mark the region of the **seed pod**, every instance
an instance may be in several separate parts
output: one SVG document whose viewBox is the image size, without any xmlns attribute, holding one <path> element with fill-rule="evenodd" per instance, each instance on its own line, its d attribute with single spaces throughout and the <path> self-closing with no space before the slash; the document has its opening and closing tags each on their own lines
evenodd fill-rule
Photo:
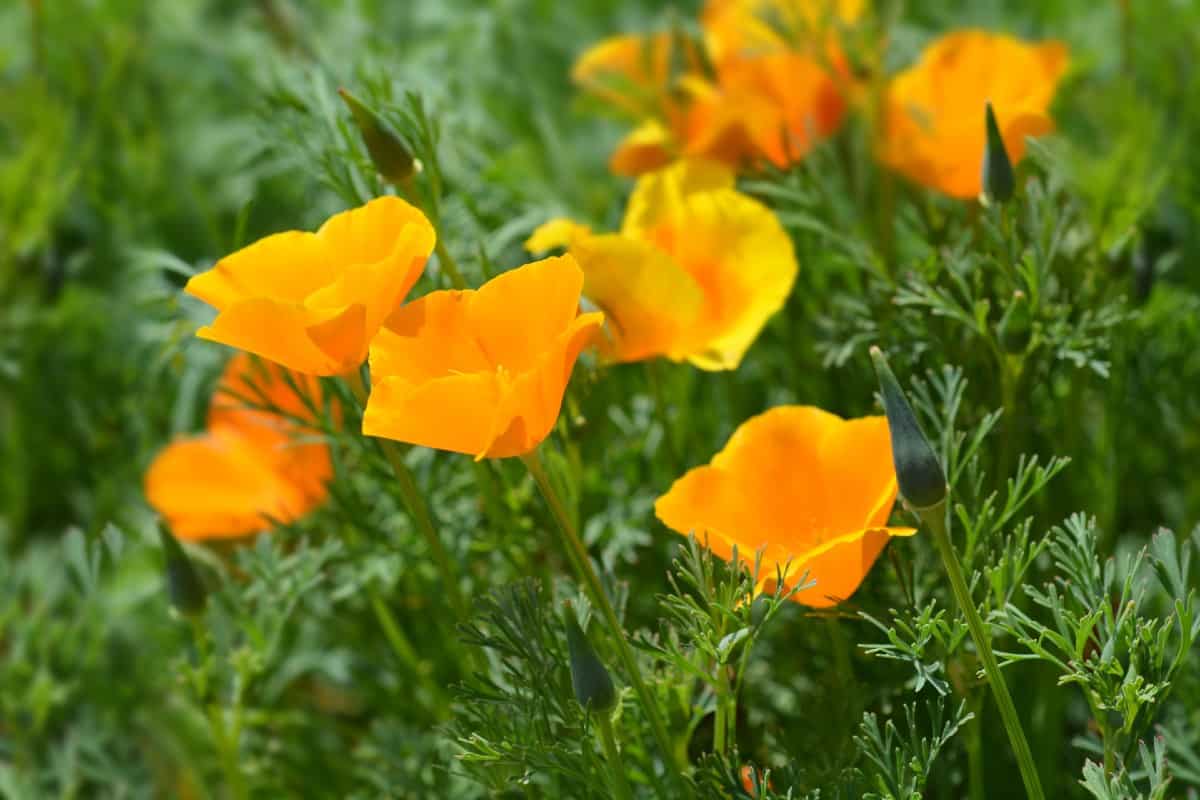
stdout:
<svg viewBox="0 0 1200 800">
<path fill-rule="evenodd" d="M 1015 190 L 1015 178 L 1012 165 L 1008 155 L 990 102 L 986 102 L 985 110 L 986 144 L 982 167 L 982 191 L 980 200 L 986 206 L 996 203 L 1003 203 L 1011 199 Z"/>
<path fill-rule="evenodd" d="M 1031 306 L 1025 292 L 1019 291 L 1014 292 L 1012 300 L 997 326 L 997 333 L 1001 344 L 1007 353 L 1020 354 L 1025 352 L 1033 336 L 1033 315 Z"/>
<path fill-rule="evenodd" d="M 207 592 L 190 558 L 164 523 L 160 522 L 158 528 L 165 559 L 165 568 L 167 589 L 172 605 L 182 614 L 186 616 L 198 615 L 203 611 L 206 604 Z"/>
<path fill-rule="evenodd" d="M 915 511 L 934 507 L 943 502 L 947 493 L 946 478 L 935 453 L 921 430 L 914 413 L 884 355 L 878 347 L 872 347 L 870 352 L 879 381 L 891 438 L 893 458 L 900 493 Z"/>
<path fill-rule="evenodd" d="M 609 713 L 615 708 L 617 700 L 616 692 L 610 674 L 595 652 L 585 633 L 580 626 L 573 610 L 568 609 L 566 615 L 566 629 L 573 689 L 578 702 L 585 710 L 600 713 Z"/>
<path fill-rule="evenodd" d="M 374 165 L 383 178 L 394 185 L 398 185 L 411 177 L 418 168 L 412 153 L 403 141 L 372 108 L 364 104 L 344 88 L 339 88 L 338 92 L 350 109 Z"/>
</svg>

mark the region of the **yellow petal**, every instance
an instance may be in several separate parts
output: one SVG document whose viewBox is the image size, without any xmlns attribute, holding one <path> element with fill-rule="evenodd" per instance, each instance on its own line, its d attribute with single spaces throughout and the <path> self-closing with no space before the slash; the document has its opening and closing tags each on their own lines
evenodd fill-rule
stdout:
<svg viewBox="0 0 1200 800">
<path fill-rule="evenodd" d="M 548 221 L 539 226 L 524 243 L 524 248 L 531 253 L 540 253 L 559 248 L 569 248 L 573 242 L 585 238 L 591 234 L 591 227 L 566 218 L 556 218 Z"/>
<path fill-rule="evenodd" d="M 634 361 L 659 355 L 683 358 L 690 349 L 690 337 L 695 328 L 704 299 L 698 283 L 668 255 L 646 242 L 616 234 L 589 237 L 571 249 L 585 273 L 584 294 L 606 313 L 609 338 L 602 346 L 606 356 L 617 361 Z"/>
<path fill-rule="evenodd" d="M 666 127 L 656 120 L 650 120 L 638 126 L 619 143 L 610 160 L 610 168 L 615 174 L 633 176 L 638 175 L 667 166 L 673 159 L 677 148 L 674 137 Z"/>
<path fill-rule="evenodd" d="M 311 311 L 297 305 L 261 298 L 239 302 L 221 312 L 211 326 L 203 327 L 196 332 L 198 337 L 228 345 L 263 357 L 291 369 L 311 375 L 336 375 L 344 373 L 362 361 L 363 353 L 356 352 L 333 355 L 323 349 L 309 334 L 309 329 L 327 324 L 345 314 L 354 314 L 352 310 L 331 313 Z"/>
<path fill-rule="evenodd" d="M 679 218 L 685 198 L 695 193 L 725 188 L 733 188 L 735 180 L 733 172 L 726 166 L 717 162 L 700 159 L 684 159 L 663 169 L 645 175 L 639 179 L 629 200 L 622 228 L 622 233 L 636 235 L 647 229 L 671 222 Z"/>
<path fill-rule="evenodd" d="M 335 279 L 337 272 L 334 256 L 318 236 L 308 232 L 291 231 L 268 236 L 223 258 L 210 270 L 192 277 L 185 286 L 185 291 L 220 310 L 246 299 L 263 298 L 298 303 L 314 291 Z"/>
</svg>

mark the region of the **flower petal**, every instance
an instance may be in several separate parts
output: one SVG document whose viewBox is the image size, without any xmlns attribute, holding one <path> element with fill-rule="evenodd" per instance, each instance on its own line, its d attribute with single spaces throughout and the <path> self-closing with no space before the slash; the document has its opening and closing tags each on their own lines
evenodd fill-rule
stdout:
<svg viewBox="0 0 1200 800">
<path fill-rule="evenodd" d="M 493 371 L 495 366 L 470 331 L 469 308 L 475 292 L 450 290 L 433 292 L 400 307 L 393 313 L 371 343 L 370 363 L 373 380 L 399 376 L 411 384 L 455 374 Z"/>
<path fill-rule="evenodd" d="M 606 356 L 617 361 L 633 361 L 660 355 L 681 359 L 690 351 L 690 340 L 704 302 L 704 296 L 697 282 L 664 252 L 641 240 L 616 234 L 589 237 L 575 244 L 571 251 L 584 271 L 584 294 L 605 312 L 609 325 L 610 341 L 601 345 Z"/>
<path fill-rule="evenodd" d="M 474 455 L 486 450 L 492 442 L 495 416 L 502 397 L 502 386 L 495 373 L 480 373 L 450 375 L 418 383 L 410 383 L 402 377 L 386 376 L 374 381 L 363 418 L 362 432 L 366 435 L 381 437 L 437 449 Z"/>
<path fill-rule="evenodd" d="M 590 227 L 566 218 L 556 218 L 548 221 L 539 226 L 524 243 L 524 248 L 531 253 L 539 253 L 562 247 L 570 247 L 572 243 L 587 237 L 592 233 Z"/>
<path fill-rule="evenodd" d="M 267 298 L 298 303 L 311 293 L 335 279 L 337 271 L 334 255 L 317 235 L 307 232 L 289 231 L 268 236 L 221 259 L 212 269 L 194 276 L 187 283 L 185 291 L 221 311 L 240 301 L 255 298 Z"/>
<path fill-rule="evenodd" d="M 353 309 L 330 312 L 319 312 L 305 309 L 297 305 L 264 298 L 257 298 L 239 302 L 222 311 L 210 326 L 200 328 L 197 332 L 198 337 L 228 345 L 263 357 L 291 369 L 311 375 L 339 375 L 360 364 L 364 353 L 354 352 L 332 354 L 323 349 L 309 333 L 313 327 L 324 341 L 338 329 L 336 320 L 344 316 L 353 317 L 357 312 Z"/>
<path fill-rule="evenodd" d="M 504 394 L 496 413 L 491 440 L 486 448 L 478 450 L 477 457 L 499 458 L 523 455 L 533 450 L 549 434 L 558 418 L 565 390 L 580 352 L 588 345 L 604 321 L 603 313 L 593 312 L 578 316 L 540 358 L 532 370 L 518 377 Z"/>
<path fill-rule="evenodd" d="M 505 367 L 511 373 L 518 374 L 533 368 L 540 356 L 577 315 L 584 274 L 573 257 L 566 255 L 534 262 L 502 274 L 486 283 L 471 296 L 467 313 L 470 327 L 481 347 L 494 365 Z"/>
</svg>

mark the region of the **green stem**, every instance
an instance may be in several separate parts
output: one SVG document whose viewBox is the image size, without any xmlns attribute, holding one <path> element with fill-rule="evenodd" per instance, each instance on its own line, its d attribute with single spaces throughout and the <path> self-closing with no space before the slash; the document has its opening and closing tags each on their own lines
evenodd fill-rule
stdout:
<svg viewBox="0 0 1200 800">
<path fill-rule="evenodd" d="M 460 290 L 467 288 L 467 285 L 459 269 L 455 260 L 450 254 L 440 236 L 435 243 L 435 250 L 441 267 L 449 278 L 453 287 Z"/>
<path fill-rule="evenodd" d="M 610 772 L 613 795 L 617 800 L 632 800 L 632 792 L 625 775 L 623 764 L 616 741 L 609 712 L 602 712 L 596 716 L 597 727 L 600 732 L 601 741 Z"/>
<path fill-rule="evenodd" d="M 736 747 L 735 734 L 736 704 L 736 693 L 729 679 L 727 666 L 723 664 L 717 664 L 716 709 L 714 729 L 714 753 L 721 756 L 726 755 L 730 747 Z"/>
<path fill-rule="evenodd" d="M 418 531 L 425 540 L 433 557 L 445 588 L 448 600 L 458 619 L 467 618 L 467 607 L 460 588 L 456 571 L 436 530 L 429 507 L 417 486 L 412 472 L 404 462 L 399 448 L 395 442 L 385 439 L 376 439 L 392 469 L 404 504 Z M 345 380 L 363 408 L 367 405 L 368 393 L 360 371 L 356 369 L 346 374 Z"/>
<path fill-rule="evenodd" d="M 539 450 L 521 457 L 556 519 L 564 548 L 579 578 L 589 591 L 592 601 L 601 612 L 617 645 L 617 652 L 642 705 L 656 740 L 663 754 L 668 773 L 673 783 L 682 786 L 682 778 L 667 731 L 659 715 L 657 706 L 643 678 L 635 656 L 616 613 L 590 560 L 586 549 L 577 532 L 575 523 L 560 497 L 544 467 Z"/>
<path fill-rule="evenodd" d="M 221 764 L 227 786 L 231 795 L 236 798 L 245 798 L 249 796 L 238 758 L 238 731 L 230 736 L 223 714 L 223 710 L 217 702 L 208 703 L 206 699 L 207 691 L 207 672 L 207 662 L 209 654 L 207 633 L 199 617 L 195 617 L 191 621 L 198 662 L 198 672 L 205 677 L 195 679 L 193 687 L 199 701 L 205 708 L 209 728 L 220 755 Z M 240 697 L 235 697 L 236 702 L 240 703 Z"/>
<path fill-rule="evenodd" d="M 1044 795 L 1033 757 L 1010 694 L 991 647 L 990 636 L 978 612 L 953 548 L 945 522 L 945 507 L 943 502 L 936 506 L 918 511 L 920 518 L 931 529 L 958 604 L 963 612 L 972 639 L 976 647 L 1018 764 L 1028 797 L 1032 800 L 1044 800 Z"/>
<path fill-rule="evenodd" d="M 645 363 L 646 372 L 656 408 L 656 412 L 662 426 L 665 449 L 670 467 L 673 473 L 677 473 L 682 465 L 676 446 L 674 433 L 675 429 L 671 422 L 668 405 L 664 395 L 660 370 L 661 366 L 659 360 L 653 359 Z"/>
<path fill-rule="evenodd" d="M 968 794 L 969 800 L 985 800 L 984 785 L 982 733 L 983 731 L 983 721 L 982 717 L 984 706 L 982 695 L 977 692 L 970 692 L 974 699 L 970 700 L 970 704 L 974 717 L 968 730 L 967 750 L 968 760 Z"/>
<path fill-rule="evenodd" d="M 373 586 L 368 589 L 371 606 L 395 655 L 410 671 L 429 695 L 435 716 L 441 718 L 451 706 L 442 691 L 429 677 L 413 645 L 401 628 L 383 599 Z"/>
</svg>

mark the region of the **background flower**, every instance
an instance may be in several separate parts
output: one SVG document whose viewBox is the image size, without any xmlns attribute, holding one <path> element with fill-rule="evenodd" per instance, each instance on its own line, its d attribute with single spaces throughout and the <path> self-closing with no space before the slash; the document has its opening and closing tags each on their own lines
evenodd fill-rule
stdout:
<svg viewBox="0 0 1200 800">
<path fill-rule="evenodd" d="M 301 442 L 296 439 L 308 434 L 304 420 L 313 421 L 322 401 L 320 386 L 313 377 L 291 374 L 290 383 L 279 366 L 255 361 L 244 353 L 230 359 L 211 402 L 206 433 L 175 440 L 158 454 L 144 477 L 144 490 L 149 503 L 164 517 L 178 539 L 197 539 L 239 537 L 297 519 L 323 501 L 332 470 L 328 446 L 320 442 Z"/>
<path fill-rule="evenodd" d="M 816 585 L 795 595 L 798 602 L 817 607 L 831 606 L 853 594 L 891 536 L 909 536 L 915 529 L 887 525 L 897 492 L 886 418 L 870 417 L 847 420 L 812 406 L 778 406 L 743 423 L 709 465 L 688 470 L 655 505 L 656 514 L 666 526 L 684 535 L 693 533 L 728 561 L 736 544 L 740 557 L 753 561 L 757 550 L 764 548 L 760 586 L 773 582 L 777 568 L 787 567 L 784 578 L 798 581 L 807 572 Z"/>
<path fill-rule="evenodd" d="M 606 357 L 616 361 L 634 361 L 659 356 L 688 361 L 705 370 L 735 369 L 766 322 L 784 304 L 798 270 L 791 241 L 770 209 L 734 189 L 733 174 L 714 162 L 684 161 L 640 179 L 629 201 L 620 234 L 592 235 L 586 227 L 556 219 L 539 228 L 526 244 L 538 249 L 564 244 L 576 258 L 585 272 L 584 295 L 607 313 L 609 338 L 601 344 Z"/>
<path fill-rule="evenodd" d="M 1058 83 L 1068 65 L 1067 49 L 1060 41 L 1029 44 L 1009 36 L 978 30 L 962 30 L 942 36 L 927 47 L 916 64 L 894 77 L 886 93 L 881 158 L 887 165 L 915 181 L 954 197 L 975 198 L 981 191 L 980 169 L 986 143 L 984 119 L 985 103 L 991 101 L 1008 155 L 1014 165 L 1025 155 L 1025 137 L 1042 135 L 1054 130 L 1049 111 Z"/>
</svg>

